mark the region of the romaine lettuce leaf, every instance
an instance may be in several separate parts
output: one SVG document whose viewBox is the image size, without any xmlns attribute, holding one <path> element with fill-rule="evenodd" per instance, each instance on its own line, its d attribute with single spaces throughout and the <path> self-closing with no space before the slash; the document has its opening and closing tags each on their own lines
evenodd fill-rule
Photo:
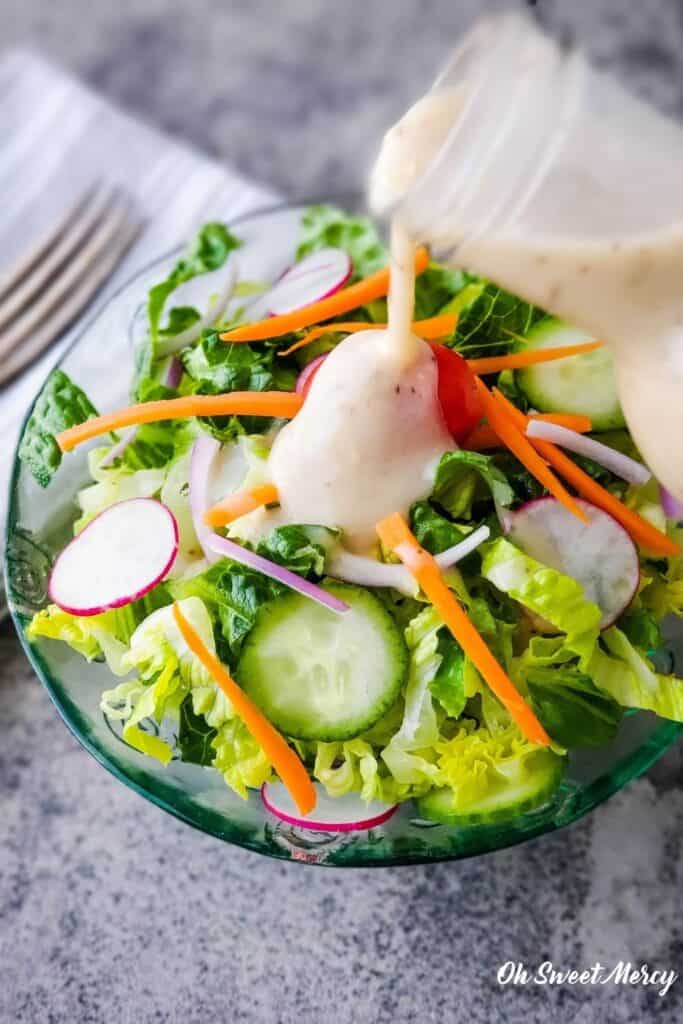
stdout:
<svg viewBox="0 0 683 1024">
<path fill-rule="evenodd" d="M 662 717 L 683 723 L 683 679 L 672 675 L 662 675 L 655 672 L 644 655 L 635 648 L 622 631 L 615 626 L 602 633 L 606 651 L 599 645 L 595 646 L 588 670 L 596 686 L 623 706 L 653 711 Z"/>
<path fill-rule="evenodd" d="M 215 271 L 224 265 L 230 253 L 242 244 L 229 230 L 224 223 L 211 222 L 202 226 L 186 253 L 175 265 L 166 279 L 152 288 L 149 293 L 147 307 L 151 340 L 153 352 L 160 335 L 161 320 L 166 303 L 171 294 L 182 284 L 200 275 Z M 182 316 L 183 324 L 187 326 L 187 313 L 180 313 L 176 310 L 172 315 L 172 324 L 177 327 Z"/>
<path fill-rule="evenodd" d="M 122 659 L 123 669 L 137 672 L 137 678 L 103 692 L 100 705 L 106 716 L 124 721 L 122 738 L 132 746 L 167 764 L 172 755 L 170 744 L 156 736 L 150 748 L 149 733 L 139 728 L 148 718 L 160 723 L 165 716 L 179 721 L 181 707 L 188 694 L 192 692 L 194 713 L 203 715 L 210 727 L 217 727 L 235 716 L 232 706 L 197 657 L 188 647 L 176 623 L 171 606 L 160 609 L 148 616 L 132 634 L 129 649 Z M 215 652 L 212 624 L 206 608 L 199 598 L 191 597 L 179 602 L 182 612 L 211 652 Z"/>
<path fill-rule="evenodd" d="M 567 660 L 573 656 L 578 656 L 581 669 L 591 675 L 588 666 L 598 637 L 601 614 L 599 607 L 586 599 L 583 589 L 576 581 L 534 560 L 502 537 L 483 547 L 482 575 L 499 590 L 516 600 L 530 611 L 555 627 L 564 637 L 535 636 L 530 642 L 527 656 L 538 663 L 555 663 L 563 657 Z"/>
<path fill-rule="evenodd" d="M 610 741 L 617 732 L 622 716 L 622 709 L 613 699 L 596 688 L 590 677 L 573 667 L 564 665 L 548 668 L 538 666 L 529 668 L 525 680 L 533 708 L 553 741 L 565 748 L 600 746 Z"/>
<path fill-rule="evenodd" d="M 437 774 L 434 762 L 434 747 L 439 737 L 439 728 L 430 686 L 442 662 L 442 657 L 439 651 L 438 633 L 443 623 L 433 606 L 428 606 L 406 627 L 405 638 L 410 654 L 409 670 L 404 699 L 404 713 L 400 727 L 380 755 L 398 783 L 405 785 L 434 784 Z"/>
<path fill-rule="evenodd" d="M 490 496 L 497 505 L 505 507 L 510 505 L 514 499 L 514 493 L 502 471 L 498 467 L 491 456 L 461 449 L 444 453 L 438 464 L 431 499 L 447 511 L 452 517 L 468 519 L 472 517 L 472 507 L 480 498 Z"/>
<path fill-rule="evenodd" d="M 183 351 L 181 355 L 184 369 L 191 379 L 193 390 L 201 394 L 219 394 L 235 391 L 293 390 L 296 382 L 297 371 L 293 362 L 278 357 L 276 348 L 260 346 L 255 348 L 247 344 L 234 344 L 221 341 L 218 332 L 206 329 L 196 345 Z M 221 440 L 231 440 L 241 433 L 258 434 L 267 432 L 273 425 L 272 419 L 261 417 L 249 417 L 225 416 L 221 417 L 202 417 L 198 421 L 209 433 Z"/>
<path fill-rule="evenodd" d="M 303 576 L 320 577 L 324 576 L 326 555 L 336 542 L 338 535 L 337 531 L 321 526 L 297 525 L 287 525 L 275 528 L 258 543 L 256 550 L 258 554 Z"/>
<path fill-rule="evenodd" d="M 468 358 L 492 355 L 501 355 L 511 350 L 518 336 L 524 336 L 531 326 L 545 315 L 534 306 L 491 283 L 471 275 L 466 286 L 456 300 L 454 307 L 459 313 L 457 326 L 451 346 Z"/>
<path fill-rule="evenodd" d="M 476 811 L 483 802 L 493 804 L 499 794 L 525 788 L 532 777 L 539 769 L 548 774 L 548 761 L 557 755 L 526 740 L 514 725 L 493 735 L 484 726 L 479 726 L 470 719 L 462 719 L 453 738 L 437 742 L 438 766 L 441 782 L 453 790 L 454 807 L 460 812 Z M 562 761 L 558 756 L 558 769 Z"/>
<path fill-rule="evenodd" d="M 47 487 L 61 463 L 62 454 L 54 435 L 97 415 L 97 411 L 83 391 L 60 369 L 54 369 L 37 399 L 25 427 L 19 447 L 19 457 L 42 487 Z"/>
<path fill-rule="evenodd" d="M 465 538 L 466 533 L 443 515 L 439 513 L 429 501 L 418 501 L 410 508 L 410 518 L 411 528 L 419 543 L 427 550 L 433 554 L 439 554 L 458 543 Z"/>
<path fill-rule="evenodd" d="M 374 273 L 388 264 L 388 253 L 378 234 L 375 223 L 368 217 L 353 216 L 334 206 L 323 204 L 310 206 L 304 213 L 301 220 L 300 239 L 296 254 L 298 260 L 319 249 L 329 247 L 340 248 L 346 251 L 352 260 L 354 281 Z"/>
<path fill-rule="evenodd" d="M 226 722 L 219 728 L 216 736 L 212 742 L 214 753 L 212 764 L 222 775 L 228 786 L 244 799 L 248 798 L 248 788 L 255 789 L 274 778 L 272 768 L 264 752 L 248 731 L 240 719 L 235 718 Z"/>
<path fill-rule="evenodd" d="M 188 694 L 182 701 L 179 711 L 178 736 L 177 741 L 182 761 L 205 766 L 211 765 L 215 756 L 213 741 L 219 733 L 217 729 L 208 725 L 203 715 L 194 713 L 193 704 L 193 694 Z"/>
</svg>

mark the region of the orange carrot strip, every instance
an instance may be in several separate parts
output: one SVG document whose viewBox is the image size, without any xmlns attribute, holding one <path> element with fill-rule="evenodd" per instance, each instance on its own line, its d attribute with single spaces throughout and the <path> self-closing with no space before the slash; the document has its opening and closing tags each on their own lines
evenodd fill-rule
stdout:
<svg viewBox="0 0 683 1024">
<path fill-rule="evenodd" d="M 273 338 L 314 325 L 355 309 L 369 302 L 385 296 L 389 290 L 390 274 L 389 268 L 384 268 L 366 278 L 323 299 L 294 311 L 240 327 L 220 335 L 222 340 L 230 342 L 248 342 Z M 427 268 L 429 261 L 428 251 L 421 247 L 415 251 L 415 273 L 419 275 Z"/>
<path fill-rule="evenodd" d="M 360 321 L 351 321 L 347 322 L 336 322 L 315 327 L 304 336 L 286 349 L 279 352 L 279 356 L 285 356 L 311 343 L 325 334 L 330 332 L 350 334 L 375 329 L 385 329 L 389 325 L 385 323 L 372 323 Z M 414 321 L 411 326 L 412 332 L 424 339 L 436 339 L 444 337 L 452 333 L 457 323 L 458 313 L 449 313 L 418 321 Z"/>
<path fill-rule="evenodd" d="M 537 480 L 573 514 L 587 524 L 587 518 L 574 499 L 544 462 L 502 404 L 489 391 L 485 384 L 477 377 L 476 382 L 485 416 L 492 428 L 501 440 Z"/>
<path fill-rule="evenodd" d="M 601 508 L 619 522 L 635 542 L 654 553 L 674 558 L 681 553 L 681 547 L 670 538 L 628 507 L 589 476 L 575 463 L 554 445 L 534 438 L 533 445 L 542 457 L 556 469 L 577 491 L 584 499 Z M 521 429 L 526 429 L 527 420 L 523 413 L 498 392 L 496 396 L 508 409 L 510 415 Z"/>
<path fill-rule="evenodd" d="M 531 351 L 526 351 L 499 356 L 487 357 L 468 360 L 468 364 L 473 373 L 482 375 L 510 369 L 517 369 L 587 353 L 605 345 L 602 341 L 597 340 L 592 342 L 568 346 L 555 347 Z"/>
<path fill-rule="evenodd" d="M 462 443 L 463 448 L 474 451 L 481 451 L 501 447 L 501 442 L 498 436 L 488 424 L 482 423 L 473 430 Z M 528 418 L 549 422 L 566 427 L 578 433 L 588 433 L 592 428 L 592 423 L 588 417 L 571 414 L 546 414 L 534 413 Z"/>
<path fill-rule="evenodd" d="M 236 519 L 264 505 L 270 504 L 278 501 L 278 490 L 272 483 L 233 493 L 207 510 L 203 519 L 208 526 L 219 527 L 227 525 Z"/>
<path fill-rule="evenodd" d="M 271 391 L 267 392 L 234 392 L 221 395 L 196 395 L 133 405 L 109 414 L 92 418 L 55 436 L 61 451 L 66 452 L 94 437 L 133 425 L 179 418 L 228 415 L 247 415 L 286 418 L 294 417 L 303 403 L 302 397 L 292 392 Z"/>
<path fill-rule="evenodd" d="M 543 726 L 495 658 L 446 583 L 434 558 L 419 545 L 403 517 L 397 512 L 380 521 L 376 528 L 383 545 L 396 554 L 406 566 L 436 609 L 446 625 L 494 693 L 507 709 L 528 741 L 548 746 L 551 741 Z"/>
<path fill-rule="evenodd" d="M 195 630 L 185 617 L 177 602 L 173 607 L 174 618 L 185 641 L 230 701 L 233 707 L 254 739 L 262 748 L 266 756 L 290 793 L 302 815 L 310 813 L 316 805 L 316 795 L 314 787 L 302 762 L 296 753 L 228 673 L 214 654 L 208 650 Z"/>
</svg>

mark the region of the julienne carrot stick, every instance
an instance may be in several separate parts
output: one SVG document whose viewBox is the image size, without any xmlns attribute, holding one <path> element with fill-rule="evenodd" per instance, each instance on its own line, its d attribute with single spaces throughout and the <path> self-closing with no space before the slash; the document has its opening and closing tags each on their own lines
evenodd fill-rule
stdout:
<svg viewBox="0 0 683 1024">
<path fill-rule="evenodd" d="M 222 664 L 205 645 L 176 602 L 173 606 L 174 619 L 187 645 L 200 661 L 226 696 L 252 736 L 261 747 L 271 764 L 290 793 L 302 815 L 310 813 L 316 805 L 316 795 L 314 787 L 302 762 L 296 753 L 228 673 Z"/>
<path fill-rule="evenodd" d="M 281 391 L 261 392 L 235 392 L 219 395 L 196 395 L 137 404 L 102 416 L 95 417 L 62 432 L 55 437 L 62 452 L 68 452 L 80 444 L 97 436 L 130 426 L 179 418 L 230 415 L 250 415 L 289 419 L 294 417 L 303 404 L 303 397 L 292 392 Z"/>
<path fill-rule="evenodd" d="M 475 428 L 462 443 L 463 448 L 474 451 L 483 451 L 489 449 L 501 447 L 501 442 L 498 436 L 488 424 L 484 423 Z M 588 433 L 592 428 L 591 420 L 585 416 L 570 414 L 548 414 L 534 413 L 529 416 L 530 419 L 539 420 L 563 426 L 578 433 Z"/>
<path fill-rule="evenodd" d="M 541 484 L 576 517 L 587 523 L 587 518 L 575 500 L 541 458 L 504 406 L 497 401 L 480 378 L 476 378 L 476 384 L 481 400 L 483 411 L 488 423 L 503 443 Z"/>
<path fill-rule="evenodd" d="M 239 327 L 220 335 L 221 339 L 227 342 L 248 342 L 274 338 L 315 325 L 321 322 L 351 311 L 367 303 L 387 295 L 390 281 L 390 268 L 385 268 L 364 279 L 326 298 L 297 310 L 261 321 Z M 421 247 L 415 251 L 415 273 L 419 275 L 426 269 L 429 263 L 429 256 L 427 250 Z"/>
<path fill-rule="evenodd" d="M 316 327 L 311 330 L 302 338 L 286 349 L 279 352 L 279 356 L 286 356 L 318 339 L 326 333 L 335 332 L 350 334 L 370 330 L 385 329 L 389 324 L 359 321 L 337 322 Z M 453 332 L 457 324 L 458 313 L 449 313 L 418 321 L 414 321 L 411 326 L 412 332 L 421 338 L 435 340 L 446 337 Z"/>
<path fill-rule="evenodd" d="M 583 354 L 596 350 L 605 344 L 598 340 L 592 342 L 574 345 L 511 353 L 506 355 L 467 360 L 469 366 L 473 373 L 480 375 L 490 374 L 507 370 L 519 369 L 530 366 Z"/>
<path fill-rule="evenodd" d="M 278 492 L 276 487 L 270 483 L 250 489 L 235 492 L 207 510 L 204 516 L 204 520 L 207 525 L 214 527 L 224 526 L 258 508 L 278 501 Z"/>
<path fill-rule="evenodd" d="M 575 463 L 554 445 L 537 439 L 532 439 L 533 446 L 544 459 L 554 467 L 561 476 L 570 483 L 584 499 L 601 508 L 619 522 L 629 534 L 634 541 L 653 553 L 671 557 L 679 556 L 682 548 L 670 538 L 628 507 L 589 476 Z M 527 417 L 501 394 L 497 391 L 496 399 L 507 407 L 509 413 L 520 429 L 526 430 Z"/>
<path fill-rule="evenodd" d="M 436 609 L 447 627 L 528 740 L 541 745 L 549 745 L 551 740 L 535 714 L 495 658 L 446 583 L 434 558 L 420 546 L 403 517 L 397 512 L 378 523 L 376 529 L 384 547 L 394 552 L 406 566 Z"/>
</svg>

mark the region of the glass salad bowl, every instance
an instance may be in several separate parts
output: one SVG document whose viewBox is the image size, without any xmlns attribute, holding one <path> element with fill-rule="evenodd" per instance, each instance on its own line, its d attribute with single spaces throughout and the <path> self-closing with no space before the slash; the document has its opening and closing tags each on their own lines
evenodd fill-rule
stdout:
<svg viewBox="0 0 683 1024">
<path fill-rule="evenodd" d="M 505 847 L 571 823 L 643 772 L 675 742 L 683 727 L 644 713 L 627 714 L 614 741 L 600 748 L 571 753 L 564 783 L 550 804 L 504 825 L 476 825 L 456 829 L 419 820 L 411 803 L 404 805 L 384 824 L 366 831 L 335 833 L 315 832 L 281 822 L 266 810 L 257 791 L 245 801 L 228 789 L 217 771 L 181 762 L 177 753 L 167 768 L 137 752 L 122 740 L 119 726 L 107 720 L 99 707 L 100 693 L 113 684 L 105 663 L 89 663 L 62 643 L 48 640 L 29 642 L 25 631 L 33 613 L 47 603 L 46 590 L 51 563 L 69 536 L 76 515 L 75 494 L 88 478 L 86 445 L 66 459 L 47 491 L 42 491 L 16 457 L 11 482 L 5 556 L 6 585 L 11 612 L 25 651 L 68 727 L 87 750 L 116 777 L 150 801 L 184 821 L 223 840 L 269 856 L 331 866 L 382 866 L 458 859 Z M 85 390 L 97 408 L 106 410 L 127 404 L 133 356 L 133 342 L 148 287 L 164 278 L 177 254 L 171 254 L 143 271 L 120 291 L 82 333 L 61 361 L 62 368 Z M 250 280 L 274 280 L 292 261 L 302 207 L 280 206 L 249 215 L 233 225 L 244 243 L 239 255 L 241 275 Z M 683 669 L 683 630 L 679 629 L 662 656 Z"/>
</svg>

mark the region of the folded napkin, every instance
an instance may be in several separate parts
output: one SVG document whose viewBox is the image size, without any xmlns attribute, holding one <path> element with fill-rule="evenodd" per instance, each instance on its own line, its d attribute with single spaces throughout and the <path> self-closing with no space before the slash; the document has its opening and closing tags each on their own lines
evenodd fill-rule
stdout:
<svg viewBox="0 0 683 1024">
<path fill-rule="evenodd" d="M 84 324 L 122 283 L 151 261 L 182 243 L 202 220 L 215 218 L 229 220 L 276 200 L 276 194 L 250 184 L 233 171 L 210 160 L 190 148 L 118 110 L 68 74 L 32 54 L 14 50 L 0 57 L 0 182 L 3 199 L 3 215 L 0 225 L 0 273 L 49 228 L 69 205 L 95 178 L 121 185 L 131 197 L 144 222 L 143 230 L 121 264 L 66 334 L 16 379 L 0 391 L 0 444 L 3 456 L 0 460 L 0 495 L 3 532 L 13 452 L 25 412 L 49 371 Z"/>
</svg>

